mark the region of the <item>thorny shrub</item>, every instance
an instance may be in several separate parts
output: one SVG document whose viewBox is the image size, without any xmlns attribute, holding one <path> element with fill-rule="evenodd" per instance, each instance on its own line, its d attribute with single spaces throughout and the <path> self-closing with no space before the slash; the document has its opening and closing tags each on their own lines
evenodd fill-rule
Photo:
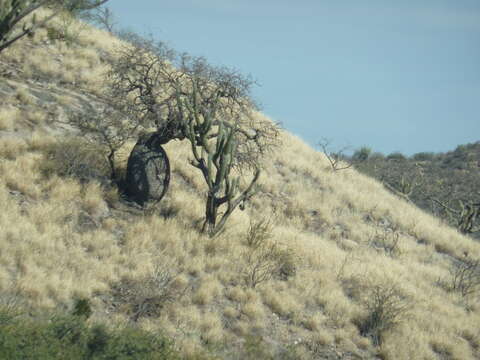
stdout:
<svg viewBox="0 0 480 360">
<path fill-rule="evenodd" d="M 406 318 L 413 305 L 410 299 L 404 295 L 396 284 L 382 283 L 380 284 L 374 284 L 367 287 L 363 301 L 367 311 L 365 315 L 356 320 L 361 335 L 372 339 L 372 343 L 377 346 L 382 344 L 384 333 L 391 330 Z"/>
<path fill-rule="evenodd" d="M 480 259 L 473 259 L 466 257 L 463 259 L 454 261 L 450 269 L 450 278 L 446 285 L 448 290 L 459 292 L 463 298 L 480 291 Z"/>
<path fill-rule="evenodd" d="M 51 144 L 45 148 L 46 158 L 45 162 L 42 164 L 41 169 L 45 176 L 49 176 L 53 174 L 63 177 L 69 177 L 77 179 L 82 182 L 87 182 L 91 180 L 97 180 L 104 182 L 108 180 L 109 176 L 109 168 L 102 151 L 93 144 L 77 137 L 69 137 Z"/>
<path fill-rule="evenodd" d="M 120 311 L 126 313 L 133 321 L 137 321 L 141 318 L 146 317 L 158 317 L 165 304 L 176 300 L 182 296 L 186 292 L 187 287 L 178 289 L 175 285 L 175 281 L 176 277 L 169 268 L 168 264 L 157 266 L 151 274 L 140 279 L 134 279 L 124 278 L 118 283 L 112 286 L 113 305 Z"/>
</svg>

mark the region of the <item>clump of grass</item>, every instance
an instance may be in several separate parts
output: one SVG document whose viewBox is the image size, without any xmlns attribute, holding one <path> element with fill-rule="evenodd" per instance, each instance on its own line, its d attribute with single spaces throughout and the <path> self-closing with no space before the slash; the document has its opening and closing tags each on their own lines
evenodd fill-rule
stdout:
<svg viewBox="0 0 480 360">
<path fill-rule="evenodd" d="M 0 130 L 3 130 L 10 131 L 14 129 L 20 118 L 20 111 L 19 109 L 12 106 L 8 106 L 0 109 Z"/>
<path fill-rule="evenodd" d="M 31 105 L 35 103 L 35 99 L 34 98 L 26 88 L 25 88 L 22 87 L 17 89 L 15 96 L 19 103 L 23 105 Z"/>
<path fill-rule="evenodd" d="M 19 138 L 12 137 L 12 138 L 7 137 L 5 138 L 0 138 L 0 158 L 5 158 L 10 160 L 14 160 L 20 155 L 26 152 L 28 147 L 26 143 L 23 139 Z"/>
</svg>

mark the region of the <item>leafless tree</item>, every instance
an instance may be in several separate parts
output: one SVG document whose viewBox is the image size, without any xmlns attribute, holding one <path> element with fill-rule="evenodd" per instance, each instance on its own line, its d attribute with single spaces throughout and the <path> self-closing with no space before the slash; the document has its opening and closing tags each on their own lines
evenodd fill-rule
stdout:
<svg viewBox="0 0 480 360">
<path fill-rule="evenodd" d="M 462 297 L 466 297 L 472 294 L 480 292 L 480 259 L 473 259 L 466 256 L 463 259 L 455 261 L 450 269 L 450 280 L 447 285 L 449 290 L 456 291 L 460 293 Z"/>
<path fill-rule="evenodd" d="M 105 30 L 112 34 L 115 33 L 115 30 L 117 23 L 114 15 L 110 8 L 105 6 L 100 6 L 86 12 L 82 17 L 86 20 L 99 26 Z"/>
<path fill-rule="evenodd" d="M 176 53 L 164 44 L 131 34 L 126 37 L 131 43 L 119 49 L 109 77 L 114 96 L 131 99 L 134 117 L 136 122 L 147 128 L 152 127 L 164 138 L 164 142 L 173 139 L 186 139 L 190 142 L 193 158 L 190 163 L 200 170 L 208 187 L 205 220 L 202 230 L 212 236 L 220 232 L 228 218 L 238 205 L 246 201 L 254 194 L 254 187 L 260 175 L 259 160 L 279 142 L 279 125 L 256 115 L 257 107 L 250 94 L 254 81 L 229 68 L 212 66 L 203 58 Z M 253 173 L 250 181 L 243 189 L 240 183 L 240 176 L 245 170 Z M 221 215 L 218 210 L 224 204 L 227 208 Z"/>
<path fill-rule="evenodd" d="M 344 170 L 352 167 L 353 163 L 347 162 L 345 158 L 344 153 L 349 147 L 345 147 L 336 152 L 330 151 L 329 147 L 332 142 L 328 139 L 324 138 L 317 144 L 320 146 L 328 160 L 331 166 L 332 170 L 337 171 Z"/>
<path fill-rule="evenodd" d="M 478 223 L 480 220 L 480 202 L 476 203 L 472 201 L 465 201 L 461 199 L 455 199 L 448 201 L 454 203 L 456 202 L 457 206 L 451 205 L 447 203 L 443 202 L 436 198 L 430 197 L 432 201 L 442 207 L 448 217 L 449 221 L 456 225 L 457 229 L 464 234 L 471 234 L 480 231 L 480 226 Z"/>
<path fill-rule="evenodd" d="M 130 121 L 128 116 L 128 112 L 119 110 L 119 102 L 115 102 L 111 100 L 101 105 L 93 106 L 87 110 L 82 112 L 71 112 L 68 117 L 68 122 L 85 134 L 87 139 L 92 140 L 96 143 L 101 145 L 105 150 L 105 156 L 108 162 L 110 169 L 110 177 L 112 181 L 117 182 L 120 180 L 116 170 L 115 159 L 118 150 L 129 140 L 136 136 L 139 125 L 138 123 Z"/>
</svg>

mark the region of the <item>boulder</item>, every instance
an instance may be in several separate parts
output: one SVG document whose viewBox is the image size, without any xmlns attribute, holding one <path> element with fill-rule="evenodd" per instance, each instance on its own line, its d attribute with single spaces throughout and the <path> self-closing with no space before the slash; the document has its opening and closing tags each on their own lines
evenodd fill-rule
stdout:
<svg viewBox="0 0 480 360">
<path fill-rule="evenodd" d="M 139 138 L 128 159 L 126 179 L 126 190 L 129 197 L 142 206 L 149 201 L 160 201 L 168 189 L 170 178 L 170 167 L 167 155 L 161 145 L 167 142 L 165 138 L 158 133 L 151 133 L 143 135 Z"/>
</svg>

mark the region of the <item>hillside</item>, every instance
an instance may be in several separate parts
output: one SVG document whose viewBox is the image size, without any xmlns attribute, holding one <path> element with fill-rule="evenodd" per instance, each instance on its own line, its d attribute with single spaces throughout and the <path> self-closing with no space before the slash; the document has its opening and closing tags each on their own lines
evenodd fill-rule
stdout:
<svg viewBox="0 0 480 360">
<path fill-rule="evenodd" d="M 106 165 L 100 151 L 64 122 L 66 112 L 88 106 L 102 95 L 102 79 L 108 68 L 108 58 L 120 41 L 107 33 L 79 23 L 69 24 L 69 39 L 61 35 L 65 25 L 58 19 L 36 32 L 34 37 L 20 41 L 0 55 L 0 205 L 0 296 L 3 303 L 13 300 L 35 311 L 70 310 L 74 298 L 88 298 L 93 304 L 92 322 L 103 322 L 112 327 L 133 326 L 170 336 L 182 353 L 189 354 L 202 350 L 225 359 L 267 358 L 316 359 L 480 359 L 480 334 L 479 273 L 480 245 L 439 220 L 389 193 L 382 184 L 352 169 L 334 172 L 323 154 L 312 149 L 300 139 L 284 130 L 281 147 L 265 158 L 259 192 L 246 205 L 245 211 L 236 210 L 222 235 L 212 239 L 198 232 L 205 206 L 206 187 L 198 169 L 190 165 L 191 149 L 185 141 L 172 141 L 165 146 L 172 166 L 171 185 L 166 197 L 155 207 L 144 211 L 124 200 L 115 187 L 101 181 Z M 133 143 L 126 145 L 117 166 L 123 169 Z"/>
<path fill-rule="evenodd" d="M 454 150 L 444 153 L 420 153 L 407 157 L 399 153 L 386 156 L 377 152 L 360 161 L 354 157 L 349 160 L 354 162 L 356 169 L 363 173 L 373 177 L 382 182 L 395 193 L 406 197 L 420 208 L 442 219 L 448 224 L 475 238 L 480 238 L 480 215 L 471 217 L 471 226 L 467 226 L 466 221 L 470 215 L 465 211 L 462 215 L 462 210 L 470 205 L 474 211 L 480 207 L 480 142 L 460 145 Z"/>
</svg>

